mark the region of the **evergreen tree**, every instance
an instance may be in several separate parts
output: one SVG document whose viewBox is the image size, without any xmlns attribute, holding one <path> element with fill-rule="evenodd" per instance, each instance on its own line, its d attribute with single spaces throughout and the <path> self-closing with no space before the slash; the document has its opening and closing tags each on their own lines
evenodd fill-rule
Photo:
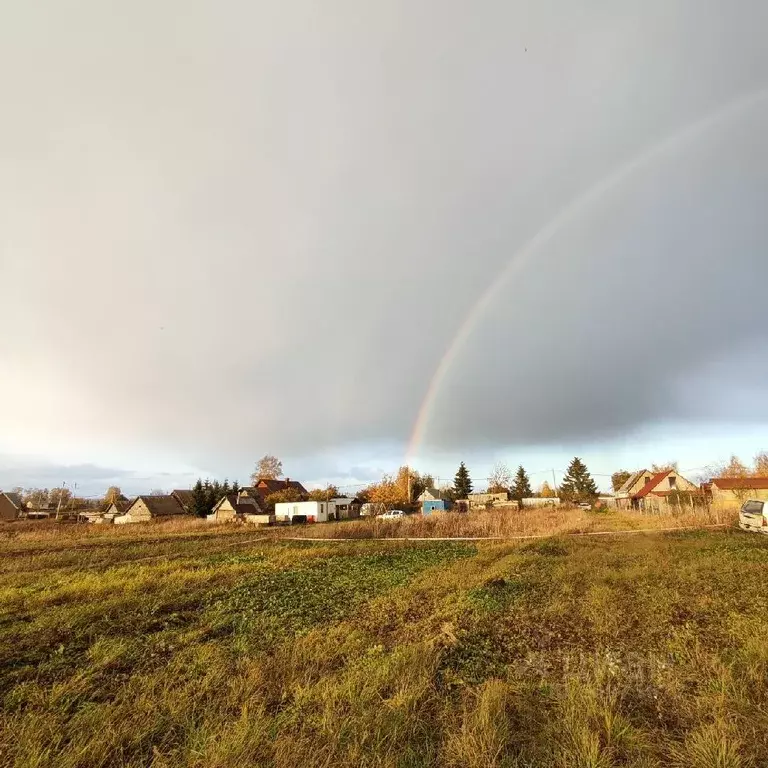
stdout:
<svg viewBox="0 0 768 768">
<path fill-rule="evenodd" d="M 522 465 L 520 465 L 517 470 L 511 490 L 512 498 L 518 501 L 518 507 L 522 508 L 522 502 L 523 498 L 528 498 L 532 496 L 532 491 L 529 478 Z"/>
<path fill-rule="evenodd" d="M 194 514 L 199 517 L 203 517 L 210 513 L 210 510 L 207 505 L 207 496 L 202 481 L 198 479 L 193 488 L 193 498 L 192 509 Z"/>
<path fill-rule="evenodd" d="M 240 491 L 240 486 L 237 480 L 234 480 L 232 484 L 232 492 L 236 494 Z"/>
<path fill-rule="evenodd" d="M 218 503 L 224 494 L 222 491 L 222 484 L 217 480 L 212 481 L 214 482 L 208 484 L 208 504 L 209 512 Z"/>
<path fill-rule="evenodd" d="M 226 477 L 221 487 L 222 496 L 227 494 L 230 493 L 230 487 L 229 482 L 227 478 Z"/>
<path fill-rule="evenodd" d="M 203 483 L 203 490 L 205 501 L 206 515 L 211 513 L 213 504 L 211 500 L 213 494 L 211 482 L 207 478 Z"/>
<path fill-rule="evenodd" d="M 597 487 L 586 466 L 578 457 L 575 457 L 570 464 L 567 472 L 560 486 L 560 495 L 564 500 L 574 502 L 592 502 L 597 498 L 598 492 Z"/>
<path fill-rule="evenodd" d="M 463 461 L 462 460 L 455 476 L 453 489 L 454 499 L 466 499 L 468 495 L 472 492 L 472 482 L 468 471 Z"/>
</svg>

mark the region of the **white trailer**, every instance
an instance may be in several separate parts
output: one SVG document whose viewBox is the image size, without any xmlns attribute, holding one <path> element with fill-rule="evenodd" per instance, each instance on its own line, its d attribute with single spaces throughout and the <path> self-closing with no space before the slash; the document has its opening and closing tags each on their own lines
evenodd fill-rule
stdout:
<svg viewBox="0 0 768 768">
<path fill-rule="evenodd" d="M 280 502 L 275 504 L 275 517 L 278 522 L 291 522 L 296 515 L 305 515 L 308 522 L 327 522 L 330 518 L 335 519 L 335 505 L 334 501 L 307 501 L 303 502 Z"/>
</svg>

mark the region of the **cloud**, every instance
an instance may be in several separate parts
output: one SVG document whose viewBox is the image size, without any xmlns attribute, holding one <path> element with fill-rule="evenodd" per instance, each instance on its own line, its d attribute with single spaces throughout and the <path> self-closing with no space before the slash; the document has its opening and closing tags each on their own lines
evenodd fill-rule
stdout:
<svg viewBox="0 0 768 768">
<path fill-rule="evenodd" d="M 637 154 L 731 101 L 768 85 L 764 4 L 756 0 L 722 14 L 717 2 L 645 3 L 634 10 L 492 2 L 472 10 L 434 1 L 423 3 L 324 4 L 135 3 L 118 14 L 101 3 L 56 4 L 42 18 L 32 6 L 13 8 L 14 19 L 0 19 L 0 74 L 7 109 L 0 131 L 3 301 L 0 305 L 0 449 L 18 454 L 48 451 L 73 463 L 183 465 L 235 477 L 268 450 L 321 477 L 336 473 L 345 453 L 392 455 L 408 441 L 435 369 L 470 309 L 518 250 L 572 200 Z M 437 393 L 423 451 L 598 439 L 664 421 L 732 418 L 737 389 L 711 366 L 765 343 L 766 226 L 765 107 L 759 103 L 634 174 L 557 234 L 501 292 L 459 354 Z M 768 418 L 759 403 L 751 418 Z"/>
<path fill-rule="evenodd" d="M 194 479 L 193 475 L 156 472 L 150 474 L 111 467 L 105 467 L 89 464 L 58 465 L 51 462 L 0 455 L 0 489 L 9 490 L 14 487 L 33 488 L 41 487 L 48 488 L 58 487 L 65 481 L 70 490 L 76 485 L 77 496 L 101 496 L 107 487 L 117 485 L 125 494 L 134 494 L 146 492 L 151 488 L 161 488 L 167 490 L 180 487 L 187 487 Z"/>
</svg>

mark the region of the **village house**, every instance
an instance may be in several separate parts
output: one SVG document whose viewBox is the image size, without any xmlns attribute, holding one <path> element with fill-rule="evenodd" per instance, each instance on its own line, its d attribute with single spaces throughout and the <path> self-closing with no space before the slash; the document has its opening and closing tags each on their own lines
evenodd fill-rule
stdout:
<svg viewBox="0 0 768 768">
<path fill-rule="evenodd" d="M 12 521 L 24 516 L 24 508 L 21 497 L 18 493 L 10 492 L 0 492 L 0 521 Z"/>
<path fill-rule="evenodd" d="M 275 515 L 266 512 L 254 497 L 246 496 L 240 493 L 231 493 L 223 496 L 213 509 L 212 513 L 205 518 L 211 522 L 233 522 L 238 520 L 259 525 L 267 525 L 275 523 Z"/>
<path fill-rule="evenodd" d="M 648 474 L 645 470 L 637 479 L 648 480 L 626 500 L 626 496 L 622 496 L 620 501 L 617 493 L 617 505 L 627 508 L 641 509 L 646 511 L 657 510 L 666 507 L 669 496 L 677 491 L 697 491 L 696 486 L 673 469 Z M 638 487 L 638 481 L 629 484 L 629 488 L 633 490 Z"/>
<path fill-rule="evenodd" d="M 710 493 L 713 502 L 742 502 L 748 499 L 763 500 L 768 500 L 768 477 L 743 477 L 738 478 L 714 478 L 702 488 Z"/>
<path fill-rule="evenodd" d="M 617 507 L 625 509 L 632 507 L 632 499 L 633 495 L 641 490 L 653 477 L 654 473 L 646 469 L 633 472 L 629 477 L 616 492 L 615 497 Z"/>
<path fill-rule="evenodd" d="M 122 495 L 120 498 L 114 500 L 107 505 L 106 509 L 100 512 L 92 511 L 81 513 L 78 519 L 83 519 L 87 522 L 95 524 L 112 524 L 116 518 L 125 514 L 133 502 Z"/>
<path fill-rule="evenodd" d="M 184 508 L 173 495 L 138 496 L 128 507 L 124 513 L 114 518 L 114 524 L 126 524 L 142 522 L 147 522 L 153 519 L 183 515 L 187 513 Z"/>
<path fill-rule="evenodd" d="M 131 505 L 132 501 L 124 497 L 112 501 L 104 511 L 104 516 L 109 516 L 114 517 L 125 513 Z"/>
<path fill-rule="evenodd" d="M 243 495 L 255 497 L 264 500 L 270 495 L 277 492 L 292 489 L 298 492 L 305 498 L 308 494 L 306 489 L 300 482 L 287 478 L 283 480 L 267 478 L 261 478 L 255 485 L 239 489 Z"/>
<path fill-rule="evenodd" d="M 417 500 L 421 505 L 423 515 L 429 515 L 436 512 L 442 512 L 450 510 L 452 506 L 448 490 L 442 490 L 432 487 L 428 487 L 419 495 Z"/>
</svg>

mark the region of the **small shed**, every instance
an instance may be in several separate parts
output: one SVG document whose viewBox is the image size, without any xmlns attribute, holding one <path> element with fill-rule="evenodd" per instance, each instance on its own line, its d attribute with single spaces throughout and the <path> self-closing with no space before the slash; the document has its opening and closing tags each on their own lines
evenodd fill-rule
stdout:
<svg viewBox="0 0 768 768">
<path fill-rule="evenodd" d="M 419 495 L 417 500 L 421 503 L 422 511 L 422 515 L 429 515 L 435 512 L 442 512 L 451 510 L 452 504 L 447 491 L 438 489 L 433 487 L 428 487 Z"/>
<path fill-rule="evenodd" d="M 451 506 L 451 502 L 444 499 L 434 499 L 430 500 L 424 500 L 421 502 L 423 515 L 429 515 L 435 513 L 450 511 Z"/>
<path fill-rule="evenodd" d="M 185 514 L 185 510 L 173 496 L 167 495 L 150 496 L 138 496 L 129 506 L 125 513 L 114 518 L 114 524 L 126 524 L 142 522 L 148 522 L 153 519 L 176 516 Z"/>
<path fill-rule="evenodd" d="M 337 497 L 331 500 L 334 506 L 335 515 L 335 519 L 351 519 L 360 517 L 361 503 L 359 499 L 350 497 Z"/>
</svg>

